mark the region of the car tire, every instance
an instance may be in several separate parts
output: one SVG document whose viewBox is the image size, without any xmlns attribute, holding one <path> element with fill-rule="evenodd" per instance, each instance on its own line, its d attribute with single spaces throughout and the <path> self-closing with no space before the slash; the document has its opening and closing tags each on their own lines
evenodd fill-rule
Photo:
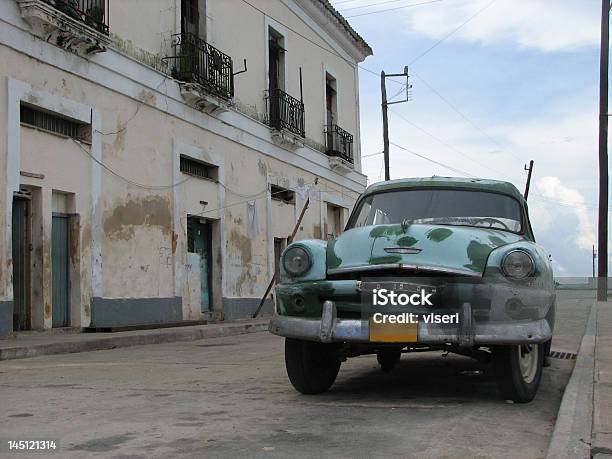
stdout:
<svg viewBox="0 0 612 459">
<path fill-rule="evenodd" d="M 401 358 L 401 350 L 391 349 L 386 349 L 377 352 L 377 360 L 383 372 L 388 373 L 392 371 Z"/>
<path fill-rule="evenodd" d="M 526 403 L 531 401 L 535 397 L 541 380 L 544 356 L 544 344 L 529 344 L 527 345 L 520 345 L 500 346 L 492 349 L 493 353 L 493 361 L 495 369 L 497 384 L 502 396 L 507 400 L 511 400 L 517 403 Z"/>
<path fill-rule="evenodd" d="M 337 346 L 332 344 L 327 344 L 296 339 L 286 338 L 285 343 L 285 361 L 287 373 L 291 383 L 295 389 L 303 394 L 317 394 L 325 392 L 331 387 L 335 380 L 339 371 L 341 363 L 337 354 Z"/>
</svg>

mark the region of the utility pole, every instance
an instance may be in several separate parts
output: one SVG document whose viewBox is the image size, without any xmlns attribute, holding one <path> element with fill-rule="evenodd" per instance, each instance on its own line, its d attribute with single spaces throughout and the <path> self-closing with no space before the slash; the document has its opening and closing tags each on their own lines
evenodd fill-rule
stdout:
<svg viewBox="0 0 612 459">
<path fill-rule="evenodd" d="M 384 158 L 385 180 L 386 181 L 390 180 L 389 155 L 389 146 L 388 123 L 388 117 L 386 87 L 386 75 L 383 69 L 381 72 L 381 94 L 382 104 L 381 102 L 382 110 L 383 136 L 383 152 Z"/>
<path fill-rule="evenodd" d="M 535 161 L 531 160 L 528 168 L 525 164 L 525 170 L 528 171 L 528 175 L 524 194 L 524 199 L 527 200 L 528 198 L 530 186 L 532 174 L 534 162 Z"/>
<path fill-rule="evenodd" d="M 595 245 L 593 245 L 592 248 L 592 276 L 594 280 L 595 278 L 596 274 L 596 267 L 595 269 L 597 255 L 595 249 Z"/>
<path fill-rule="evenodd" d="M 599 123 L 599 210 L 598 233 L 598 278 L 597 301 L 607 301 L 608 235 L 608 113 L 608 77 L 609 55 L 609 30 L 610 0 L 602 0 L 601 27 L 600 68 L 600 100 Z"/>
<path fill-rule="evenodd" d="M 387 75 L 384 71 L 381 71 L 381 101 L 383 125 L 383 151 L 384 157 L 385 179 L 386 181 L 390 180 L 389 149 L 388 115 L 388 106 L 394 104 L 406 102 L 408 101 L 408 97 L 410 86 L 408 83 L 408 67 L 406 65 L 402 74 L 391 74 Z M 406 79 L 406 99 L 404 100 L 389 102 L 387 101 L 386 84 L 386 78 L 393 77 L 400 77 L 405 75 Z"/>
</svg>

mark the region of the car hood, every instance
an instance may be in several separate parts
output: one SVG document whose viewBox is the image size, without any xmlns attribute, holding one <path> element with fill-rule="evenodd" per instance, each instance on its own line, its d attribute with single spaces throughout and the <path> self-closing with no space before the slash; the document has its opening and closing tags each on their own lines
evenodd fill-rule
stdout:
<svg viewBox="0 0 612 459">
<path fill-rule="evenodd" d="M 412 224 L 405 228 L 398 224 L 359 227 L 348 230 L 327 244 L 327 266 L 328 274 L 354 271 L 358 271 L 362 268 L 378 265 L 404 265 L 425 271 L 474 275 L 483 275 L 487 259 L 491 251 L 501 246 L 522 240 L 523 236 L 495 229 L 443 225 Z"/>
</svg>

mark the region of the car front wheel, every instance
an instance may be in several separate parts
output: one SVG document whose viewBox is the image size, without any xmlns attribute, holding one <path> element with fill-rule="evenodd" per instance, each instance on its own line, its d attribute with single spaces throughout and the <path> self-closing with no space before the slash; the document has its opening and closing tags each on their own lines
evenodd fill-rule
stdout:
<svg viewBox="0 0 612 459">
<path fill-rule="evenodd" d="M 493 349 L 493 359 L 498 387 L 502 395 L 505 399 L 520 403 L 530 402 L 535 397 L 541 380 L 544 356 L 544 345 L 540 344 L 524 344 L 520 345 L 502 346 Z"/>
<path fill-rule="evenodd" d="M 338 357 L 337 346 L 332 344 L 326 344 L 290 338 L 286 338 L 285 345 L 285 361 L 287 373 L 290 380 L 295 389 L 304 394 L 317 394 L 327 391 L 333 384 L 338 374 L 341 363 Z"/>
</svg>

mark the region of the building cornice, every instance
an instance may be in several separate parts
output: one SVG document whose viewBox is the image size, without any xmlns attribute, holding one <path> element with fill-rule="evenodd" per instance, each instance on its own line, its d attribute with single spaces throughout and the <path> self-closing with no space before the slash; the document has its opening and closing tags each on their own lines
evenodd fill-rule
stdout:
<svg viewBox="0 0 612 459">
<path fill-rule="evenodd" d="M 294 0 L 312 19 L 338 42 L 347 53 L 358 62 L 362 62 L 366 58 L 374 53 L 371 48 L 365 41 L 350 25 L 346 19 L 334 8 L 328 0 Z"/>
</svg>

